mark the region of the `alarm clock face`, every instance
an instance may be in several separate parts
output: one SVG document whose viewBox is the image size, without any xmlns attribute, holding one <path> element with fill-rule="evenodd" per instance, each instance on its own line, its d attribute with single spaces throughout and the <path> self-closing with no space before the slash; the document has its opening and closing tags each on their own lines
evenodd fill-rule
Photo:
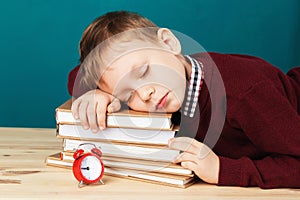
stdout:
<svg viewBox="0 0 300 200">
<path fill-rule="evenodd" d="M 81 172 L 84 178 L 90 181 L 96 180 L 97 179 L 101 176 L 102 170 L 102 165 L 100 161 L 97 157 L 89 155 L 89 156 L 84 157 L 81 163 L 80 170 L 81 168 Z"/>
</svg>

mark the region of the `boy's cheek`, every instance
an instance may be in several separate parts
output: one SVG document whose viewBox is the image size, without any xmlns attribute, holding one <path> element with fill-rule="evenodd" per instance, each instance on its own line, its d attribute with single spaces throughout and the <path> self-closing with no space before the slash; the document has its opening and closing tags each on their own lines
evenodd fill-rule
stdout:
<svg viewBox="0 0 300 200">
<path fill-rule="evenodd" d="M 142 102 L 140 102 L 136 100 L 132 100 L 131 102 L 127 104 L 130 108 L 137 111 L 141 111 L 150 112 L 150 110 L 149 106 L 146 105 Z"/>
<path fill-rule="evenodd" d="M 178 111 L 181 107 L 182 106 L 182 102 L 181 102 L 177 100 L 175 102 L 171 102 L 173 103 L 171 104 L 169 110 L 166 112 L 174 112 Z"/>
</svg>

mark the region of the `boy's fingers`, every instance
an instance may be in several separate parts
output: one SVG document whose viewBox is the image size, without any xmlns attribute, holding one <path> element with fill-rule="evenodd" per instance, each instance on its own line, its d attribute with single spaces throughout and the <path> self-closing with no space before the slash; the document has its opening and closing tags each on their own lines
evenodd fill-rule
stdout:
<svg viewBox="0 0 300 200">
<path fill-rule="evenodd" d="M 182 164 L 181 165 L 182 167 L 193 171 L 196 172 L 197 168 L 197 164 L 193 163 L 195 162 L 188 161 L 184 161 L 180 163 Z"/>
<path fill-rule="evenodd" d="M 106 127 L 106 118 L 107 104 L 102 102 L 98 102 L 96 109 L 97 121 L 98 125 L 100 129 L 100 130 L 104 130 Z"/>
<path fill-rule="evenodd" d="M 178 138 L 174 138 L 170 139 L 168 144 L 169 146 L 169 148 L 175 149 L 183 151 L 190 151 L 195 150 L 195 147 L 193 147 L 193 140 L 192 138 L 184 137 L 176 137 Z"/>
<path fill-rule="evenodd" d="M 79 110 L 79 113 L 78 113 L 81 123 L 82 127 L 85 129 L 89 129 L 89 125 L 87 117 L 87 111 L 88 103 L 86 102 L 81 102 L 81 103 L 78 110 Z"/>
<path fill-rule="evenodd" d="M 182 153 L 176 157 L 173 162 L 176 163 L 181 163 L 181 166 L 185 168 L 189 169 L 195 172 L 198 170 L 201 165 L 201 162 L 200 164 L 199 160 L 196 155 L 189 153 Z"/>
<path fill-rule="evenodd" d="M 195 155 L 199 158 L 205 158 L 208 154 L 211 151 L 209 147 L 202 143 L 197 141 L 194 139 L 186 137 L 180 137 L 176 138 L 173 138 L 169 140 L 169 148 L 174 149 L 175 149 L 186 152 L 191 153 Z"/>
<path fill-rule="evenodd" d="M 121 107 L 121 104 L 119 100 L 120 99 L 114 98 L 110 104 L 108 105 L 107 109 L 108 113 L 109 111 L 110 113 L 119 111 Z"/>
<path fill-rule="evenodd" d="M 75 119 L 79 119 L 79 115 L 78 112 L 79 114 L 78 108 L 79 110 L 79 106 L 81 102 L 81 99 L 78 99 L 74 101 L 73 100 L 71 108 L 73 116 Z"/>
<path fill-rule="evenodd" d="M 196 163 L 194 164 L 198 164 L 198 162 L 199 160 L 197 156 L 191 153 L 184 152 L 184 153 L 179 154 L 174 160 L 173 162 L 176 163 L 184 162 L 189 161 Z"/>
<path fill-rule="evenodd" d="M 89 126 L 94 133 L 96 133 L 98 130 L 98 126 L 96 112 L 97 102 L 93 103 L 90 103 L 87 108 L 87 117 L 89 125 Z"/>
</svg>

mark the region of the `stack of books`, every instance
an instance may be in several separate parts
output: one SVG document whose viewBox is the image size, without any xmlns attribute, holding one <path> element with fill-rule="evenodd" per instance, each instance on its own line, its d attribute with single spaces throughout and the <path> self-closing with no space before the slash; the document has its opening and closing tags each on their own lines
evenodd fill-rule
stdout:
<svg viewBox="0 0 300 200">
<path fill-rule="evenodd" d="M 167 145 L 169 139 L 175 136 L 178 126 L 173 124 L 171 118 L 172 114 L 138 112 L 131 110 L 124 110 L 114 113 L 107 113 L 107 128 L 94 133 L 90 130 L 86 130 L 81 127 L 80 122 L 74 118 L 71 111 L 72 99 L 70 99 L 56 109 L 57 137 L 62 139 L 62 151 L 47 157 L 46 164 L 51 166 L 62 167 L 71 169 L 74 161 L 73 154 L 82 143 L 91 143 L 102 150 L 102 159 L 105 167 L 104 174 L 109 175 L 123 177 L 154 183 L 185 188 L 198 180 L 192 171 L 172 162 L 181 151 L 169 149 Z"/>
</svg>

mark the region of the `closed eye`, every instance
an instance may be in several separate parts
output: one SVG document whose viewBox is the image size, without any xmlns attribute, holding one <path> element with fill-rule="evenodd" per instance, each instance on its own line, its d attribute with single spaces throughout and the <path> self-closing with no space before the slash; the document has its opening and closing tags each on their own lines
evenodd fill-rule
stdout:
<svg viewBox="0 0 300 200">
<path fill-rule="evenodd" d="M 143 78 L 147 73 L 149 69 L 149 64 L 146 64 L 142 66 L 138 69 L 138 76 L 139 78 Z"/>
</svg>

